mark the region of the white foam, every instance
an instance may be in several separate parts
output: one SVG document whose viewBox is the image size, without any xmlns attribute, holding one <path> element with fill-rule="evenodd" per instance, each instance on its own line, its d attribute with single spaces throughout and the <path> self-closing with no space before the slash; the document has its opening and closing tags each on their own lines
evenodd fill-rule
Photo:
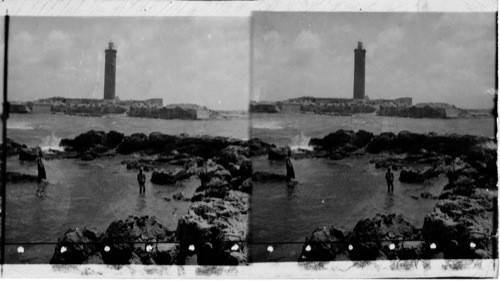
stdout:
<svg viewBox="0 0 500 281">
<path fill-rule="evenodd" d="M 301 134 L 293 137 L 291 142 L 289 146 L 290 146 L 291 149 L 295 151 L 300 150 L 306 150 L 313 151 L 313 147 L 308 145 L 311 138 L 304 135 L 303 131 Z"/>
<path fill-rule="evenodd" d="M 64 151 L 64 148 L 58 145 L 60 144 L 61 138 L 56 136 L 52 133 L 48 136 L 43 139 L 41 145 L 40 143 L 40 148 L 44 151 L 56 150 L 57 151 Z"/>
<path fill-rule="evenodd" d="M 23 121 L 18 122 L 14 121 L 13 122 L 9 121 L 8 123 L 7 121 L 7 129 L 24 130 L 30 130 L 34 129 L 31 125 L 30 127 L 30 123 Z"/>
<path fill-rule="evenodd" d="M 283 129 L 283 127 L 276 121 L 271 121 L 261 122 L 255 121 L 257 122 L 252 122 L 252 127 L 258 129 L 265 129 L 274 130 Z"/>
</svg>

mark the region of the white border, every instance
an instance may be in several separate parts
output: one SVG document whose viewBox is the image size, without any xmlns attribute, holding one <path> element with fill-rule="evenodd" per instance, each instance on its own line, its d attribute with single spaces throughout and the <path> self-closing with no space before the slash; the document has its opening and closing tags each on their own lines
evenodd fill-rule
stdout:
<svg viewBox="0 0 500 281">
<path fill-rule="evenodd" d="M 126 0 L 122 1 L 102 0 L 7 0 L 0 2 L 0 12 L 8 11 L 9 15 L 18 16 L 143 16 L 151 17 L 168 16 L 212 16 L 249 17 L 253 11 L 319 12 L 357 12 L 361 11 L 368 12 L 491 12 L 498 11 L 498 2 L 494 0 L 388 0 L 384 1 L 376 0 L 274 0 L 248 1 L 166 1 Z"/>
<path fill-rule="evenodd" d="M 247 266 L 230 267 L 174 266 L 147 266 L 131 265 L 118 268 L 104 265 L 75 265 L 63 266 L 41 265 L 2 265 L 3 277 L 31 277 L 44 278 L 48 277 L 79 278 L 160 278 L 168 277 L 177 278 L 393 278 L 397 277 L 410 278 L 464 277 L 485 278 L 498 278 L 498 260 L 437 260 L 421 261 L 378 261 L 362 263 L 346 262 L 312 263 L 258 263 Z M 124 17 L 203 16 L 232 17 L 250 17 L 253 11 L 310 12 L 481 12 L 498 12 L 498 2 L 494 0 L 390 0 L 386 1 L 366 0 L 280 0 L 213 2 L 153 1 L 69 0 L 6 0 L 0 3 L 0 13 L 16 16 L 93 16 L 97 17 L 116 16 Z"/>
<path fill-rule="evenodd" d="M 53 277 L 64 278 L 163 278 L 167 277 L 187 279 L 200 278 L 248 279 L 297 278 L 326 278 L 330 279 L 349 278 L 429 278 L 458 277 L 491 278 L 497 277 L 498 267 L 498 260 L 422 260 L 355 262 L 345 261 L 334 262 L 268 263 L 256 263 L 246 266 L 158 266 L 130 265 L 118 267 L 107 265 L 4 265 L 4 278 L 32 277 L 41 278 Z"/>
</svg>

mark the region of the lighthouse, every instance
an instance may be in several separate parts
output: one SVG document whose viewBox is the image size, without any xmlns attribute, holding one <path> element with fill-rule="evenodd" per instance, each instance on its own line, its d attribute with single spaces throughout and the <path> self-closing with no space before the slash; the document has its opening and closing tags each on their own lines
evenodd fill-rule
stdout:
<svg viewBox="0 0 500 281">
<path fill-rule="evenodd" d="M 365 55 L 366 51 L 363 47 L 363 43 L 358 41 L 358 45 L 354 52 L 355 56 L 354 57 L 354 76 L 353 99 L 365 99 Z"/>
<path fill-rule="evenodd" d="M 109 42 L 108 49 L 105 50 L 105 66 L 104 75 L 105 73 L 104 82 L 104 100 L 115 100 L 115 90 L 116 68 L 116 58 L 117 50 L 115 50 L 113 42 Z"/>
</svg>

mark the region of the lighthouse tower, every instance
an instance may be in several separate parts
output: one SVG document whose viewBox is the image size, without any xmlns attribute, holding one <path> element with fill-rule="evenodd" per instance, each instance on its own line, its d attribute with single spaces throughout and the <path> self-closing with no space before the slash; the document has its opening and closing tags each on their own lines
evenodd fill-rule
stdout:
<svg viewBox="0 0 500 281">
<path fill-rule="evenodd" d="M 117 52 L 114 48 L 113 42 L 109 42 L 108 49 L 105 50 L 105 68 L 104 75 L 105 73 L 104 82 L 104 100 L 115 100 L 115 90 L 116 68 L 116 56 Z"/>
<path fill-rule="evenodd" d="M 365 99 L 365 55 L 366 51 L 363 47 L 363 43 L 358 41 L 358 46 L 354 51 L 355 55 L 354 62 L 354 76 L 353 99 Z"/>
</svg>

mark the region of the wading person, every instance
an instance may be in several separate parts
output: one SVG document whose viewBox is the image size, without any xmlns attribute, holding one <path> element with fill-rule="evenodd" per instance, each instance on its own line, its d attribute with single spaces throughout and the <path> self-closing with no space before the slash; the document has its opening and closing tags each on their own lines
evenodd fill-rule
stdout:
<svg viewBox="0 0 500 281">
<path fill-rule="evenodd" d="M 394 174 L 392 172 L 390 167 L 388 167 L 385 176 L 387 184 L 388 192 L 389 193 L 393 193 L 394 187 L 393 183 L 394 179 Z"/>
<path fill-rule="evenodd" d="M 295 174 L 293 166 L 291 160 L 291 154 L 292 154 L 290 149 L 288 149 L 286 159 L 285 157 L 286 165 L 286 181 L 288 186 L 293 186 L 297 184 L 297 182 L 295 179 Z"/>
<path fill-rule="evenodd" d="M 42 159 L 42 152 L 43 151 L 39 150 L 39 154 L 36 160 L 38 173 L 37 180 L 38 185 L 37 192 L 37 196 L 43 196 L 44 190 L 44 180 L 46 180 L 46 173 Z"/>
<path fill-rule="evenodd" d="M 145 192 L 145 187 L 146 177 L 144 173 L 143 172 L 143 168 L 141 167 L 137 176 L 138 184 L 139 182 L 140 194 L 146 193 Z"/>
</svg>

